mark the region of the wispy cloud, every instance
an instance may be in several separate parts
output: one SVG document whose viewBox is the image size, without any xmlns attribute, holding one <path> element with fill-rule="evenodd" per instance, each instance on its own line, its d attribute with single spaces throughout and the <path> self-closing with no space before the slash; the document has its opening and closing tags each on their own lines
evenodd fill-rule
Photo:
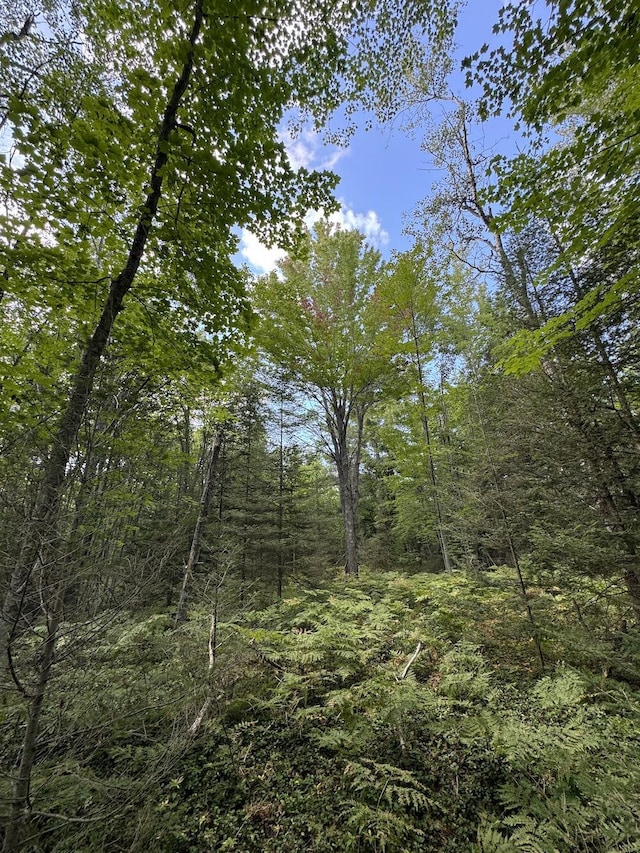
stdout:
<svg viewBox="0 0 640 853">
<path fill-rule="evenodd" d="M 321 134 L 306 128 L 294 137 L 288 130 L 280 132 L 279 137 L 284 144 L 291 164 L 294 169 L 304 168 L 311 169 L 332 169 L 342 158 L 348 154 L 348 148 L 324 144 Z"/>
<path fill-rule="evenodd" d="M 291 164 L 294 169 L 331 169 L 344 157 L 349 153 L 349 149 L 331 145 L 325 145 L 321 134 L 309 129 L 305 129 L 294 136 L 287 130 L 280 131 L 279 138 L 284 144 Z M 341 209 L 329 216 L 329 221 L 347 230 L 360 230 L 372 244 L 381 249 L 388 241 L 388 234 L 383 228 L 376 212 L 372 210 L 362 213 L 356 212 L 341 201 Z M 285 257 L 285 252 L 277 248 L 272 248 L 262 244 L 256 236 L 244 228 L 240 235 L 239 255 L 259 274 L 268 273 L 277 268 L 278 261 Z M 305 223 L 309 229 L 325 215 L 322 211 L 309 211 L 305 217 Z"/>
<path fill-rule="evenodd" d="M 365 213 L 356 212 L 342 202 L 339 210 L 329 215 L 328 220 L 343 229 L 348 230 L 358 230 L 366 237 L 369 242 L 377 248 L 381 248 L 388 243 L 389 237 L 388 232 L 384 229 L 376 211 L 370 210 Z M 325 216 L 322 212 L 310 211 L 305 218 L 305 222 L 309 228 Z"/>
</svg>

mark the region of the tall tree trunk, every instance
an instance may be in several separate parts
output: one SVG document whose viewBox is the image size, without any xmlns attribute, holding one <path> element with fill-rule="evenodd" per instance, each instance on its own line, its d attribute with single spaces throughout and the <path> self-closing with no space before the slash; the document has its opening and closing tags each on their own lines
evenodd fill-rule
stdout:
<svg viewBox="0 0 640 853">
<path fill-rule="evenodd" d="M 12 801 L 2 849 L 3 853 L 17 853 L 20 849 L 20 842 L 23 830 L 31 815 L 30 789 L 32 768 L 34 763 L 38 734 L 40 716 L 54 659 L 60 612 L 59 602 L 55 602 L 47 615 L 47 632 L 45 636 L 42 657 L 39 664 L 39 674 L 27 711 L 27 722 L 23 738 L 22 753 L 18 771 L 14 779 Z"/>
<path fill-rule="evenodd" d="M 277 592 L 278 598 L 282 598 L 285 560 L 284 527 L 284 427 L 284 405 L 283 398 L 281 396 L 279 410 L 279 455 L 278 460 L 279 468 L 278 472 L 279 476 L 278 483 L 278 555 L 277 578 Z"/>
<path fill-rule="evenodd" d="M 183 460 L 177 475 L 176 492 L 176 507 L 178 514 L 182 513 L 186 505 L 185 500 L 190 490 L 191 454 L 191 415 L 189 406 L 183 406 L 182 410 L 183 420 L 179 426 L 178 440 Z M 165 602 L 168 609 L 172 606 L 175 590 L 180 574 L 179 564 L 168 573 Z"/>
<path fill-rule="evenodd" d="M 34 697 L 30 705 L 28 726 L 25 731 L 20 772 L 14 782 L 10 817 L 3 844 L 3 853 L 16 853 L 19 849 L 22 832 L 29 815 L 29 786 L 39 728 L 40 715 L 54 658 L 59 616 L 57 603 L 64 586 L 61 565 L 56 566 L 59 512 L 67 467 L 80 425 L 89 400 L 98 366 L 105 350 L 116 317 L 123 307 L 123 301 L 133 284 L 144 254 L 151 227 L 155 219 L 162 193 L 163 171 L 168 159 L 169 137 L 176 125 L 178 110 L 189 85 L 193 69 L 194 50 L 203 22 L 202 0 L 197 0 L 185 60 L 165 108 L 157 139 L 155 160 L 150 177 L 150 188 L 129 249 L 126 264 L 113 280 L 99 320 L 83 353 L 65 409 L 60 419 L 49 456 L 43 470 L 35 516 L 30 527 L 20 563 L 14 571 L 5 598 L 0 621 L 0 683 L 2 683 L 8 663 L 11 639 L 20 619 L 22 605 L 32 573 L 39 567 L 49 571 L 54 591 L 45 649 Z"/>
<path fill-rule="evenodd" d="M 337 467 L 345 541 L 345 571 L 347 575 L 357 576 L 359 572 L 359 562 L 357 528 L 357 494 L 354 490 L 354 484 L 348 454 L 343 448 Z"/>
<path fill-rule="evenodd" d="M 247 571 L 247 563 L 249 536 L 249 500 L 251 492 L 251 466 L 252 438 L 251 431 L 253 423 L 250 422 L 247 429 L 247 448 L 244 497 L 244 515 L 242 529 L 241 577 L 240 592 L 240 605 L 244 608 L 246 591 Z"/>
<path fill-rule="evenodd" d="M 337 470 L 345 539 L 345 570 L 347 575 L 354 576 L 359 575 L 359 564 L 357 522 L 357 514 L 359 499 L 359 474 L 364 422 L 367 406 L 354 404 L 348 410 L 345 404 L 334 399 L 331 404 L 325 403 L 325 413 L 333 447 L 332 454 Z M 350 449 L 349 442 L 349 421 L 352 414 L 356 415 L 356 432 Z"/>
<path fill-rule="evenodd" d="M 214 435 L 200 503 L 199 513 L 194 531 L 189 557 L 184 573 L 182 587 L 174 622 L 174 627 L 187 620 L 187 613 L 188 599 L 193 580 L 193 572 L 200 559 L 203 535 L 207 524 L 211 503 L 216 483 L 216 474 L 218 460 L 223 441 L 223 429 L 218 429 Z"/>
<path fill-rule="evenodd" d="M 439 489 L 428 420 L 422 360 L 422 355 L 420 348 L 416 317 L 412 307 L 411 312 L 412 334 L 416 359 L 416 364 L 418 375 L 420 410 L 420 415 L 428 458 L 430 479 L 432 484 L 437 521 L 436 532 L 445 572 L 451 573 L 452 569 L 447 544 Z"/>
</svg>

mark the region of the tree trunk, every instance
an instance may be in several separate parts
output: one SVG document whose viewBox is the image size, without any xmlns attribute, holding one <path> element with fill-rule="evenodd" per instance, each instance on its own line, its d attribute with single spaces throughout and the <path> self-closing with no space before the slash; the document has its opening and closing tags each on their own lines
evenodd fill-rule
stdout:
<svg viewBox="0 0 640 853">
<path fill-rule="evenodd" d="M 284 415 L 284 407 L 283 398 L 281 396 L 279 410 L 279 443 L 278 472 L 279 476 L 278 483 L 278 555 L 277 578 L 277 592 L 278 598 L 282 598 L 284 573 L 285 555 L 284 530 Z"/>
<path fill-rule="evenodd" d="M 412 334 L 416 358 L 416 365 L 418 374 L 420 409 L 420 415 L 428 458 L 430 478 L 433 490 L 437 521 L 436 531 L 444 567 L 446 573 L 451 573 L 452 569 L 446 540 L 441 503 L 428 421 L 422 361 L 422 357 L 419 344 L 419 338 L 415 314 L 412 309 L 411 315 L 412 325 Z"/>
<path fill-rule="evenodd" d="M 40 716 L 54 659 L 59 619 L 59 608 L 54 601 L 54 608 L 49 612 L 47 622 L 47 632 L 44 642 L 42 658 L 39 664 L 39 675 L 27 710 L 27 722 L 23 738 L 21 761 L 13 785 L 11 808 L 5 832 L 2 853 L 18 853 L 23 830 L 30 818 L 31 811 L 30 794 L 31 773 L 34 761 L 39 728 Z"/>
<path fill-rule="evenodd" d="M 193 580 L 193 572 L 200 559 L 202 540 L 208 519 L 212 498 L 216 483 L 216 474 L 218 460 L 223 441 L 223 429 L 218 429 L 214 435 L 208 467 L 206 471 L 198 518 L 195 527 L 189 556 L 184 574 L 182 587 L 174 622 L 174 627 L 187 620 L 187 609 L 189 593 Z"/>
<path fill-rule="evenodd" d="M 247 428 L 247 438 L 246 449 L 247 447 L 246 461 L 244 497 L 244 510 L 242 528 L 242 541 L 240 591 L 240 607 L 244 607 L 245 601 L 247 574 L 247 562 L 249 539 L 249 500 L 251 492 L 251 477 L 252 473 L 251 469 L 252 437 L 251 430 L 254 423 L 250 422 Z"/>
<path fill-rule="evenodd" d="M 186 505 L 185 500 L 190 491 L 191 455 L 191 418 L 189 406 L 183 406 L 182 411 L 183 418 L 181 426 L 179 423 L 178 440 L 183 461 L 177 474 L 176 493 L 176 511 L 179 517 L 183 513 Z M 176 586 L 180 576 L 179 564 L 169 570 L 167 581 L 165 602 L 168 609 L 172 606 Z"/>
<path fill-rule="evenodd" d="M 150 178 L 150 188 L 123 268 L 113 280 L 99 320 L 84 351 L 65 410 L 62 414 L 49 456 L 44 466 L 34 521 L 29 527 L 21 561 L 13 572 L 0 619 L 0 685 L 4 679 L 9 660 L 11 639 L 19 623 L 24 598 L 34 569 L 41 567 L 49 571 L 54 603 L 34 697 L 29 708 L 29 718 L 24 737 L 20 771 L 14 782 L 10 817 L 5 833 L 2 853 L 16 853 L 20 846 L 20 839 L 27 817 L 29 786 L 39 728 L 40 714 L 54 658 L 58 624 L 57 603 L 64 586 L 56 550 L 60 506 L 67 467 L 81 422 L 89 400 L 98 366 L 105 350 L 116 317 L 123 307 L 124 298 L 131 288 L 139 268 L 162 193 L 163 171 L 168 159 L 168 145 L 170 134 L 176 125 L 178 109 L 187 90 L 193 70 L 194 50 L 203 22 L 202 0 L 197 0 L 186 58 L 166 106 L 158 134 L 155 159 Z"/>
<path fill-rule="evenodd" d="M 359 562 L 357 532 L 357 499 L 353 491 L 351 479 L 348 469 L 343 475 L 344 483 L 340 488 L 345 538 L 345 570 L 347 575 L 357 576 L 359 572 Z"/>
<path fill-rule="evenodd" d="M 359 564 L 357 526 L 357 514 L 359 498 L 359 470 L 364 418 L 366 410 L 365 406 L 356 407 L 357 429 L 353 447 L 349 450 L 348 432 L 349 420 L 341 406 L 335 406 L 331 417 L 327 418 L 333 444 L 333 456 L 337 470 L 345 539 L 345 571 L 347 575 L 357 576 L 359 572 Z"/>
</svg>

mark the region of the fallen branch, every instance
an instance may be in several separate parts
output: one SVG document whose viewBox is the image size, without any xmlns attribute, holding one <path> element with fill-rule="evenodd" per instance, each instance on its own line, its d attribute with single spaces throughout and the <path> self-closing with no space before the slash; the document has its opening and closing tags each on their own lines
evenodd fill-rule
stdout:
<svg viewBox="0 0 640 853">
<path fill-rule="evenodd" d="M 411 667 L 417 658 L 422 648 L 421 642 L 419 641 L 413 654 L 406 665 L 403 671 L 398 680 L 403 680 L 406 678 L 409 671 Z"/>
</svg>

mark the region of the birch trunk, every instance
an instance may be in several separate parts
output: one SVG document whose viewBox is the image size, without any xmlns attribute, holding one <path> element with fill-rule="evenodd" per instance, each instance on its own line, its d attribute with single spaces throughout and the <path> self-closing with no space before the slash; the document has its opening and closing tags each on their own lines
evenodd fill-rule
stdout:
<svg viewBox="0 0 640 853">
<path fill-rule="evenodd" d="M 192 586 L 194 569 L 199 562 L 204 532 L 206 528 L 213 495 L 215 489 L 218 460 L 223 441 L 223 432 L 220 428 L 214 435 L 208 466 L 206 471 L 198 518 L 195 527 L 188 561 L 184 573 L 182 587 L 174 622 L 174 627 L 187 620 L 189 594 Z"/>
</svg>

